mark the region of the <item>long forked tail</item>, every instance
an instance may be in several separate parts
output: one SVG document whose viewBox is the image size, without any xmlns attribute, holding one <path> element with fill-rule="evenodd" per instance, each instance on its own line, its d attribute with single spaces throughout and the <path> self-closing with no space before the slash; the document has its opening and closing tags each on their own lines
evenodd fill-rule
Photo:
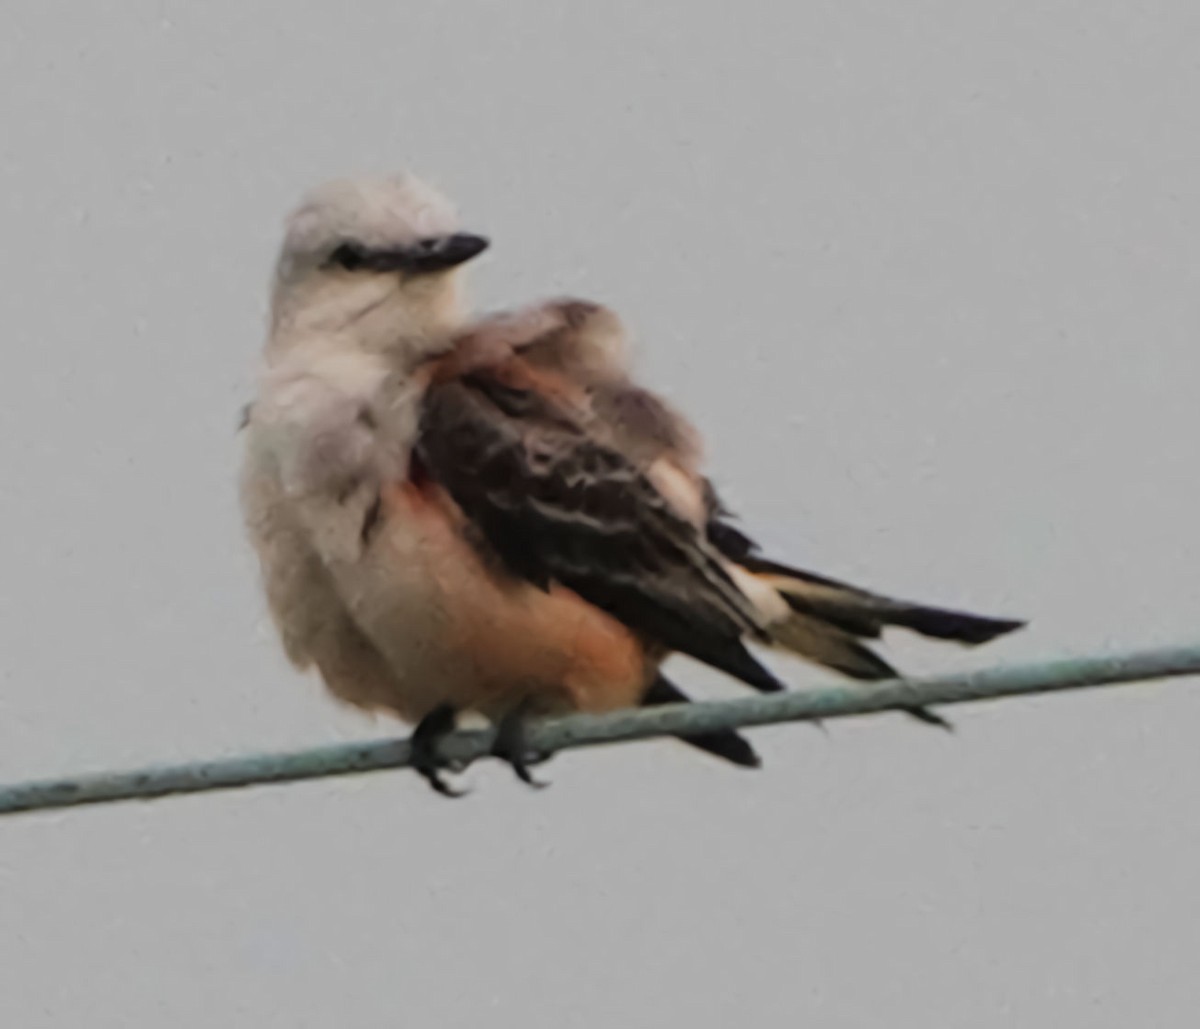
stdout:
<svg viewBox="0 0 1200 1029">
<path fill-rule="evenodd" d="M 739 559 L 740 565 L 778 593 L 790 608 L 789 615 L 772 629 L 776 645 L 855 679 L 874 681 L 898 677 L 896 670 L 862 641 L 878 639 L 886 626 L 903 627 L 928 637 L 977 646 L 1022 627 L 1023 621 L 993 618 L 886 597 L 825 577 L 747 554 Z M 911 708 L 906 712 L 925 723 L 949 727 L 943 718 L 924 708 Z"/>
</svg>

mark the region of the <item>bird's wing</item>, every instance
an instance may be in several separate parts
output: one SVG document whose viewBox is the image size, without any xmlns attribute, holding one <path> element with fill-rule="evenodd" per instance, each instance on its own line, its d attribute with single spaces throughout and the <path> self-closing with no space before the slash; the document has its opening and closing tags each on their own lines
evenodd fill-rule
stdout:
<svg viewBox="0 0 1200 1029">
<path fill-rule="evenodd" d="M 696 526 L 674 510 L 648 478 L 615 444 L 588 429 L 583 406 L 569 402 L 573 385 L 514 356 L 490 366 L 471 368 L 433 381 L 425 400 L 415 456 L 426 473 L 444 488 L 466 515 L 484 547 L 513 575 L 544 588 L 557 581 L 656 644 L 688 654 L 762 689 L 781 689 L 779 682 L 747 651 L 742 638 L 764 634 L 761 616 Z"/>
</svg>

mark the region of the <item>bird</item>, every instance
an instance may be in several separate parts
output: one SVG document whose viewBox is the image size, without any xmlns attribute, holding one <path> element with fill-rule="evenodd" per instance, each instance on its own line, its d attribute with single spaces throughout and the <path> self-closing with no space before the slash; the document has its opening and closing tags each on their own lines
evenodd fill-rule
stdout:
<svg viewBox="0 0 1200 1029">
<path fill-rule="evenodd" d="M 288 219 L 274 277 L 270 322 L 256 396 L 247 408 L 240 496 L 247 533 L 258 557 L 267 603 L 289 659 L 300 669 L 315 667 L 334 697 L 366 709 L 387 711 L 412 725 L 412 765 L 442 794 L 462 792 L 445 781 L 437 744 L 463 711 L 477 711 L 497 724 L 494 752 L 533 786 L 525 728 L 531 715 L 603 711 L 689 699 L 661 667 L 671 654 L 686 654 L 762 692 L 786 688 L 751 648 L 783 649 L 861 680 L 891 678 L 897 673 L 868 645 L 889 625 L 974 645 L 1013 631 L 1024 623 L 897 600 L 767 558 L 740 528 L 704 473 L 700 433 L 684 416 L 630 375 L 625 327 L 608 307 L 568 297 L 473 319 L 464 300 L 463 268 L 489 246 L 486 237 L 462 230 L 455 208 L 437 189 L 407 173 L 329 181 L 308 192 Z M 685 740 L 739 765 L 755 766 L 759 758 L 742 735 L 730 730 Z M 921 720 L 942 723 L 932 711 L 911 710 Z"/>
<path fill-rule="evenodd" d="M 486 641 L 448 640 L 446 632 L 475 616 L 477 629 L 493 643 L 507 640 L 502 632 L 491 632 L 489 606 L 459 611 L 452 599 L 473 597 L 472 575 L 481 576 L 473 550 L 437 547 L 437 519 L 396 513 L 420 492 L 401 488 L 408 480 L 426 365 L 453 349 L 455 333 L 465 322 L 460 268 L 488 246 L 485 237 L 459 231 L 455 209 L 442 194 L 409 173 L 335 180 L 310 189 L 288 218 L 274 273 L 268 329 L 256 397 L 241 413 L 247 442 L 238 489 L 247 533 L 257 555 L 268 607 L 288 658 L 301 671 L 315 667 L 335 697 L 368 710 L 385 710 L 419 725 L 414 737 L 415 762 L 420 770 L 453 705 L 472 699 L 491 711 L 497 704 L 475 694 L 500 676 L 486 673 Z M 621 626 L 571 599 L 532 604 L 509 582 L 502 591 L 484 591 L 498 610 L 518 612 L 504 624 L 513 627 L 572 606 L 586 612 L 582 628 L 593 627 L 592 646 L 603 650 L 607 636 L 625 639 Z M 723 757 L 745 764 L 757 760 L 747 742 L 732 731 L 705 735 L 701 742 L 721 742 Z M 650 683 L 643 702 L 660 703 L 687 699 L 667 683 Z M 386 541 L 365 547 L 387 499 Z M 563 657 L 578 642 L 571 637 L 548 649 L 547 660 Z M 625 661 L 637 658 L 637 647 L 628 644 Z M 440 791 L 444 785 L 432 770 L 427 776 Z M 567 638 L 575 631 L 570 622 L 558 631 Z M 627 677 L 640 683 L 640 668 Z"/>
</svg>

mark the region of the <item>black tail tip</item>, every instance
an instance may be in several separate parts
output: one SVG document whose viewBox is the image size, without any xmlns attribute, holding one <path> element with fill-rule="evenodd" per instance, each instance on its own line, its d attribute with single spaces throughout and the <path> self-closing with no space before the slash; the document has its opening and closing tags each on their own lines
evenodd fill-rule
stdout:
<svg viewBox="0 0 1200 1029">
<path fill-rule="evenodd" d="M 761 759 L 748 740 L 734 729 L 723 729 L 704 733 L 681 735 L 677 738 L 685 743 L 734 765 L 749 768 L 761 768 Z M 691 698 L 672 682 L 659 674 L 647 689 L 642 701 L 643 707 L 674 703 L 691 703 Z"/>
<path fill-rule="evenodd" d="M 679 736 L 680 740 L 709 754 L 736 766 L 756 769 L 762 766 L 761 758 L 746 738 L 732 730 L 686 736 Z"/>
<path fill-rule="evenodd" d="M 954 733 L 954 724 L 927 707 L 915 706 L 901 709 L 904 713 L 922 724 L 941 729 L 950 733 Z"/>
<path fill-rule="evenodd" d="M 929 637 L 955 641 L 970 645 L 980 645 L 1024 627 L 1028 623 L 1023 620 L 992 618 L 937 608 L 914 607 L 896 622 Z"/>
</svg>

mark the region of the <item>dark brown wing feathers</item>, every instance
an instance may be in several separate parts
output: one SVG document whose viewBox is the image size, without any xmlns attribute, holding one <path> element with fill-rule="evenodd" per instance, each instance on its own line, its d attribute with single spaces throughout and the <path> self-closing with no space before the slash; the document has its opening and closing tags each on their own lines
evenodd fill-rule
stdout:
<svg viewBox="0 0 1200 1029">
<path fill-rule="evenodd" d="M 702 660 L 763 690 L 783 687 L 747 650 L 742 637 L 764 632 L 756 612 L 693 524 L 675 514 L 651 483 L 623 454 L 587 433 L 570 387 L 513 359 L 498 366 L 476 369 L 448 381 L 435 381 L 427 393 L 417 450 L 421 463 L 475 524 L 482 540 L 510 573 L 544 588 L 557 581 L 655 643 Z"/>
</svg>

